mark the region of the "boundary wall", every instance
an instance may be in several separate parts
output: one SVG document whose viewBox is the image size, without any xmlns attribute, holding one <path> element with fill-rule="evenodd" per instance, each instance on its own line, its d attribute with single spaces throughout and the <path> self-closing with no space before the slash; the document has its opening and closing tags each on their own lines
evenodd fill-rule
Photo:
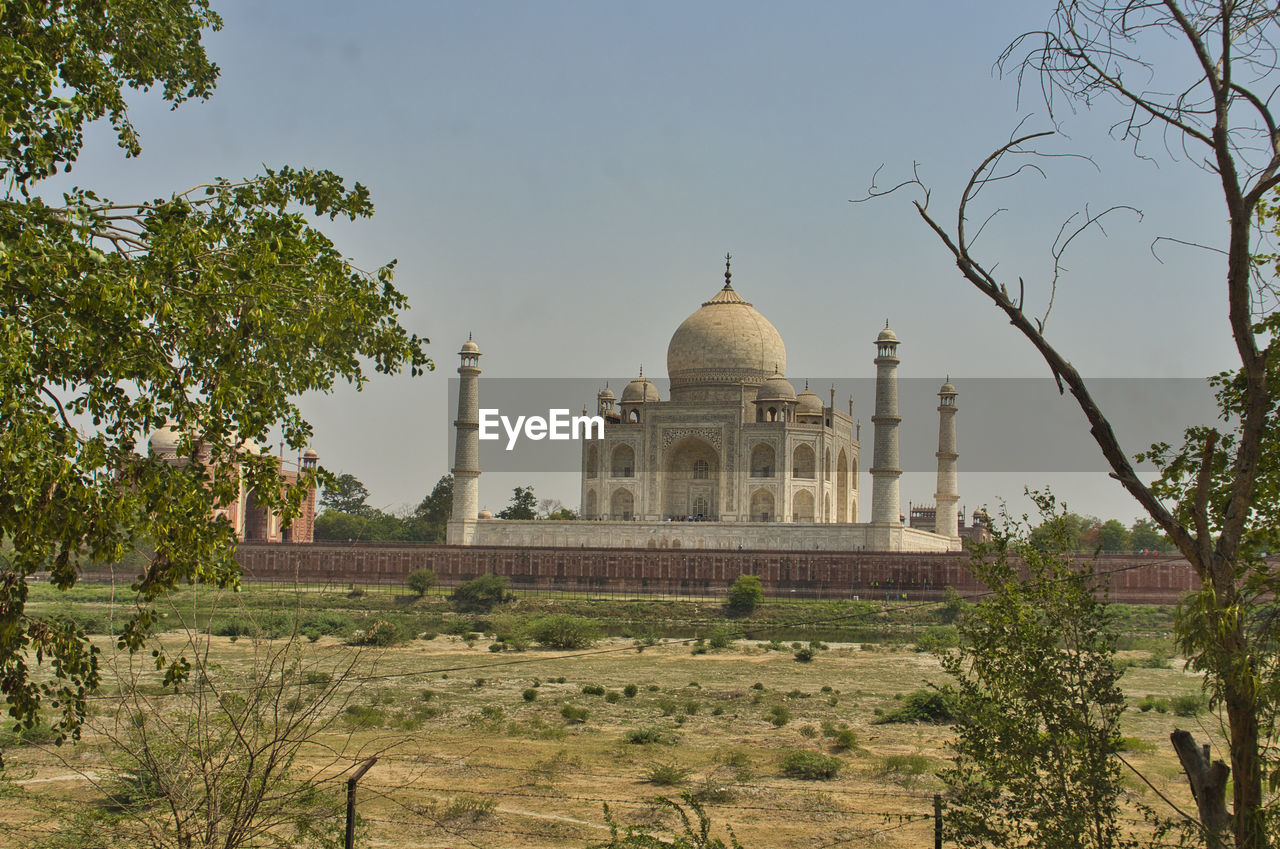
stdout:
<svg viewBox="0 0 1280 849">
<path fill-rule="evenodd" d="M 289 544 L 241 543 L 236 552 L 246 580 L 337 585 L 402 585 L 410 572 L 424 568 L 434 570 L 442 586 L 452 586 L 488 573 L 507 577 L 515 589 L 584 592 L 722 596 L 739 575 L 756 574 L 771 597 L 931 600 L 941 598 L 947 586 L 969 596 L 986 590 L 969 571 L 967 553 L 834 551 L 595 548 L 539 548 L 504 546 L 459 546 L 424 544 L 315 542 Z M 1095 569 L 1109 576 L 1112 602 L 1173 604 L 1199 583 L 1184 557 L 1165 555 L 1099 555 Z"/>
</svg>

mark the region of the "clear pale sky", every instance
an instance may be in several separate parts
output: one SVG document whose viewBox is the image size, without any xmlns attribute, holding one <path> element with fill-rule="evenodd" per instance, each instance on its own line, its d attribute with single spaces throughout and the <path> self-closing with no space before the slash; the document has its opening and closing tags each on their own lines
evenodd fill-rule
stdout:
<svg viewBox="0 0 1280 849">
<path fill-rule="evenodd" d="M 1078 511 L 1131 520 L 1140 509 L 1102 473 L 994 475 L 964 465 L 966 379 L 1047 376 L 1031 348 L 959 274 L 910 206 L 911 193 L 856 205 L 879 166 L 881 183 L 898 182 L 917 164 L 933 191 L 931 209 L 953 222 L 955 199 L 973 167 L 1027 118 L 1027 129 L 1051 128 L 1037 90 L 996 76 L 992 63 L 1010 38 L 1046 22 L 1051 3 L 689 2 L 270 2 L 217 3 L 227 26 L 206 41 L 223 74 L 214 99 L 170 111 L 153 95 L 132 98 L 144 155 L 125 162 L 106 131 L 95 133 L 68 181 L 121 201 L 160 197 L 215 176 L 240 178 L 283 163 L 329 168 L 369 186 L 378 210 L 373 220 L 325 229 L 365 269 L 398 258 L 397 284 L 413 301 L 403 323 L 430 338 L 435 374 L 375 379 L 364 391 L 304 398 L 323 465 L 362 478 L 379 508 L 416 503 L 448 468 L 447 390 L 461 342 L 474 332 L 486 376 L 613 379 L 665 375 L 666 344 L 676 326 L 722 285 L 723 254 L 734 253 L 734 287 L 776 325 L 787 344 L 789 378 L 871 378 L 874 336 L 888 318 L 902 340 L 903 377 L 951 378 L 960 391 L 961 500 L 971 507 L 1003 497 L 1021 511 L 1021 485 L 1051 483 Z M 1150 247 L 1158 235 L 1218 245 L 1226 217 L 1208 176 L 1152 147 L 1155 162 L 1140 161 L 1106 130 L 1122 113 L 1106 101 L 1089 113 L 1059 115 L 1064 134 L 1045 149 L 1089 154 L 1095 161 L 1048 160 L 1046 180 L 1032 175 L 991 192 L 986 209 L 1008 208 L 983 234 L 978 252 L 1044 309 L 1053 237 L 1071 212 L 1122 203 L 1139 207 L 1146 217 L 1120 216 L 1070 254 L 1048 324 L 1049 336 L 1084 374 L 1102 377 L 1202 377 L 1232 364 L 1220 263 L 1201 250 Z M 482 476 L 481 504 L 497 511 L 518 482 L 577 507 L 575 476 Z M 932 499 L 932 475 L 904 478 L 903 503 Z M 856 413 L 865 424 L 863 469 L 870 467 L 870 397 L 859 397 Z M 1124 434 L 1131 454 L 1146 446 L 1147 433 Z M 1078 417 L 1070 399 L 1035 398 Z M 1018 430 L 1016 402 L 1005 423 Z M 931 455 L 935 445 L 903 447 Z"/>
</svg>

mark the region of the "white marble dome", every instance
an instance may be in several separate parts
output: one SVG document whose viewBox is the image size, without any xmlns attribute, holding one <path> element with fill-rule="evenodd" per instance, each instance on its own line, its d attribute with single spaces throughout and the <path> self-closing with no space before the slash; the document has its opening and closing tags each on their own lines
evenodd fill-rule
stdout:
<svg viewBox="0 0 1280 849">
<path fill-rule="evenodd" d="M 774 326 L 726 282 L 724 288 L 682 323 L 670 340 L 667 356 L 668 371 L 673 390 L 683 384 L 714 384 L 761 383 L 775 373 L 785 374 L 786 352 L 782 338 Z"/>
<path fill-rule="evenodd" d="M 621 403 L 656 402 L 660 400 L 658 388 L 650 381 L 642 375 L 629 382 L 622 392 Z"/>
</svg>

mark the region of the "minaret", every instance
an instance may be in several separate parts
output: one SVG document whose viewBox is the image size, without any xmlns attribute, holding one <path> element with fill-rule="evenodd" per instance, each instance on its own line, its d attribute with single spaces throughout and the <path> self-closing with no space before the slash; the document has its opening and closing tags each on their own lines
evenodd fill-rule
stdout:
<svg viewBox="0 0 1280 849">
<path fill-rule="evenodd" d="M 470 544 L 478 514 L 479 454 L 478 438 L 479 420 L 478 393 L 478 378 L 481 373 L 478 363 L 481 353 L 470 335 L 460 350 L 459 387 L 457 419 L 454 423 L 456 434 L 454 465 L 452 472 L 454 476 L 452 519 L 458 526 L 449 528 L 448 541 L 452 544 Z"/>
<path fill-rule="evenodd" d="M 957 392 L 948 379 L 939 390 L 940 403 L 937 409 L 940 415 L 937 460 L 936 520 L 935 533 L 952 538 L 958 537 L 958 520 L 956 506 L 959 499 L 957 473 L 957 443 L 955 417 L 958 408 L 955 403 Z"/>
<path fill-rule="evenodd" d="M 873 467 L 869 470 L 872 477 L 872 523 L 900 524 L 899 478 L 903 472 L 900 468 L 898 430 L 901 419 L 898 413 L 897 368 L 900 362 L 897 356 L 898 339 L 886 322 L 885 329 L 881 331 L 876 340 L 878 354 L 874 362 L 877 367 L 875 410 L 872 420 L 874 427 L 874 448 Z"/>
</svg>

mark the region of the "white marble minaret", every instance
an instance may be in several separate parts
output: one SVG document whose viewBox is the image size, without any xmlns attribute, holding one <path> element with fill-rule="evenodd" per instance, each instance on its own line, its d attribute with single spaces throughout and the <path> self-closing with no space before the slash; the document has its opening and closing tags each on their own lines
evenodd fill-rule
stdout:
<svg viewBox="0 0 1280 849">
<path fill-rule="evenodd" d="M 898 431 L 901 420 L 898 410 L 897 368 L 900 362 L 897 356 L 898 339 L 886 322 L 885 329 L 876 337 L 877 356 L 874 362 L 877 367 L 875 410 L 872 419 L 874 426 L 874 446 L 873 465 L 870 471 L 872 478 L 872 523 L 901 524 L 899 481 L 901 474 Z"/>
<path fill-rule="evenodd" d="M 478 364 L 481 352 L 470 336 L 460 350 L 458 417 L 454 422 L 456 437 L 453 473 L 454 478 L 452 510 L 452 519 L 448 524 L 447 540 L 449 544 L 471 544 L 478 515 L 478 488 L 480 475 L 478 438 L 479 420 L 478 393 L 478 378 L 481 372 Z"/>
<path fill-rule="evenodd" d="M 956 400 L 956 389 L 948 380 L 939 389 L 939 436 L 937 456 L 937 489 L 935 493 L 936 509 L 935 534 L 953 538 L 958 537 L 958 517 L 955 505 L 959 502 L 957 471 L 957 442 L 955 416 L 957 411 Z"/>
</svg>

